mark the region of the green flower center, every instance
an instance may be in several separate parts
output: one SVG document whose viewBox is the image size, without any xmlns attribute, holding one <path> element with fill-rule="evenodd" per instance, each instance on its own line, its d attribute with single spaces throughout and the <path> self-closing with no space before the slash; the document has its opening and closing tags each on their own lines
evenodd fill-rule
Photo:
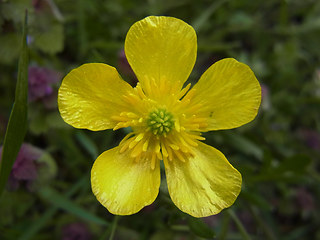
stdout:
<svg viewBox="0 0 320 240">
<path fill-rule="evenodd" d="M 173 115 L 165 109 L 157 109 L 157 110 L 150 112 L 149 116 L 147 120 L 147 124 L 152 133 L 159 136 L 168 134 L 172 129 L 174 126 L 174 122 Z"/>
</svg>

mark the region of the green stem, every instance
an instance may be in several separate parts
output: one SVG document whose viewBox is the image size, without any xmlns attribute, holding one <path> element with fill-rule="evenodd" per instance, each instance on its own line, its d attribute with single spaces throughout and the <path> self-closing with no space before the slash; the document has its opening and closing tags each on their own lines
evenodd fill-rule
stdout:
<svg viewBox="0 0 320 240">
<path fill-rule="evenodd" d="M 249 209 L 255 219 L 264 231 L 266 235 L 266 237 L 270 240 L 275 240 L 277 239 L 274 234 L 269 227 L 263 220 L 260 216 L 257 208 L 255 208 L 252 206 L 250 206 Z"/>
<path fill-rule="evenodd" d="M 240 232 L 244 240 L 251 240 L 251 238 L 247 232 L 243 225 L 237 216 L 234 212 L 233 210 L 229 209 L 226 212 L 228 213 L 234 222 L 235 222 L 236 226 Z"/>
<path fill-rule="evenodd" d="M 59 208 L 55 206 L 54 206 L 49 209 L 35 222 L 28 226 L 26 231 L 22 233 L 18 240 L 26 240 L 33 239 L 36 234 L 43 228 L 44 228 L 48 221 L 52 219 L 54 215 L 58 210 Z M 64 195 L 69 198 L 73 195 L 86 184 L 88 176 L 88 175 L 83 176 L 80 180 Z"/>
<path fill-rule="evenodd" d="M 113 240 L 113 239 L 115 233 L 115 231 L 117 227 L 118 219 L 119 221 L 119 216 L 115 216 L 112 224 L 111 234 L 110 235 L 109 240 Z"/>
<path fill-rule="evenodd" d="M 280 12 L 280 16 L 279 18 L 281 27 L 285 28 L 288 24 L 288 4 L 286 0 L 282 0 L 281 3 Z"/>
<path fill-rule="evenodd" d="M 77 13 L 78 19 L 78 27 L 79 53 L 78 57 L 81 59 L 85 54 L 87 50 L 87 41 L 86 22 L 86 15 L 85 10 L 86 12 L 85 0 L 79 0 L 77 4 L 77 9 L 78 15 Z"/>
<path fill-rule="evenodd" d="M 219 238 L 217 239 L 223 240 L 227 237 L 228 229 L 229 229 L 230 219 L 230 214 L 224 214 L 223 217 L 222 222 L 222 226 L 220 234 L 219 232 Z"/>
<path fill-rule="evenodd" d="M 190 228 L 185 225 L 172 225 L 171 228 L 172 230 L 177 231 L 185 232 L 189 232 Z"/>
</svg>

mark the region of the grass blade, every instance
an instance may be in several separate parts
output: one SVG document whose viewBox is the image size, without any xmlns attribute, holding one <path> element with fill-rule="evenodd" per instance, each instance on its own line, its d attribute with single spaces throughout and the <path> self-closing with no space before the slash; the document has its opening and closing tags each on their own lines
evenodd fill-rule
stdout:
<svg viewBox="0 0 320 240">
<path fill-rule="evenodd" d="M 21 50 L 18 69 L 18 75 L 16 87 L 15 97 L 15 101 L 11 112 L 3 145 L 2 156 L 0 164 L 0 197 L 4 189 L 11 171 L 13 165 L 18 153 L 26 133 L 27 127 L 27 108 L 28 86 L 28 50 L 26 41 L 27 31 L 27 13 L 26 11 L 23 29 L 22 47 Z"/>
<path fill-rule="evenodd" d="M 116 215 L 115 217 L 114 215 L 114 220 L 113 220 L 111 232 L 109 239 L 109 240 L 113 240 L 114 238 L 115 233 L 117 226 L 119 218 L 120 217 Z"/>
<path fill-rule="evenodd" d="M 98 224 L 102 225 L 106 225 L 109 223 L 108 222 L 101 218 L 93 214 L 80 206 L 72 201 L 70 199 L 59 193 L 53 189 L 49 188 L 44 188 L 46 189 L 41 189 L 39 192 L 41 196 L 53 205 L 77 216 L 85 220 Z"/>
<path fill-rule="evenodd" d="M 23 232 L 19 238 L 17 239 L 20 240 L 27 240 L 34 239 L 34 237 L 41 229 L 45 227 L 48 222 L 53 218 L 59 208 L 55 206 L 53 206 L 45 212 L 42 216 L 27 227 L 27 231 Z M 69 198 L 72 196 L 87 183 L 87 180 L 88 176 L 86 175 L 78 181 L 64 196 L 67 198 Z"/>
<path fill-rule="evenodd" d="M 200 31 L 203 27 L 208 21 L 209 19 L 213 14 L 220 6 L 226 2 L 230 1 L 228 0 L 221 0 L 219 1 L 215 1 L 204 11 L 202 15 L 201 15 L 193 21 L 191 25 L 193 26 L 197 33 L 201 32 Z"/>
<path fill-rule="evenodd" d="M 233 210 L 229 209 L 227 209 L 226 212 L 231 218 L 233 220 L 241 235 L 244 240 L 251 240 L 252 238 L 250 236 L 247 232 L 245 228 L 237 216 L 234 212 Z"/>
</svg>

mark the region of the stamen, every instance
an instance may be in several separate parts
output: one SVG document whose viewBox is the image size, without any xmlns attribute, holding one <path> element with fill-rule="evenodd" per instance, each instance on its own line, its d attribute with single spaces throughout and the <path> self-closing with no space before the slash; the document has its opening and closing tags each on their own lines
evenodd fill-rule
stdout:
<svg viewBox="0 0 320 240">
<path fill-rule="evenodd" d="M 130 94 L 124 95 L 123 94 L 123 99 L 128 103 L 133 106 L 137 104 L 138 101 L 139 103 L 140 99 L 136 94 L 128 93 Z"/>
<path fill-rule="evenodd" d="M 195 147 L 199 146 L 198 145 L 198 143 L 196 142 L 191 138 L 190 137 L 189 135 L 185 137 L 185 139 L 186 143 L 187 143 L 192 146 Z"/>
<path fill-rule="evenodd" d="M 157 85 L 155 79 L 148 79 L 151 81 L 146 81 L 143 85 L 143 89 L 139 82 L 132 92 L 123 97 L 124 101 L 130 104 L 133 108 L 127 108 L 128 110 L 111 117 L 115 124 L 114 130 L 128 126 L 132 127 L 133 132 L 126 135 L 119 145 L 119 154 L 126 152 L 132 161 L 138 163 L 143 160 L 150 162 L 150 168 L 154 170 L 158 161 L 163 160 L 164 164 L 168 167 L 170 162 L 175 161 L 185 162 L 196 155 L 193 148 L 198 146 L 198 140 L 204 140 L 199 131 L 208 125 L 208 120 L 203 110 L 204 107 L 200 99 L 191 105 L 190 101 L 193 97 L 195 93 L 194 89 L 188 90 L 191 88 L 191 84 L 180 90 L 181 84 L 171 85 L 166 84 L 166 81 L 160 81 Z M 148 98 L 150 91 L 155 94 L 153 98 Z M 163 98 L 164 92 L 168 93 L 170 98 Z M 160 107 L 156 99 L 162 99 Z M 178 114 L 173 116 L 172 112 Z M 154 93 L 155 86 L 157 88 Z"/>
<path fill-rule="evenodd" d="M 140 85 L 140 83 L 138 83 L 136 87 L 138 95 L 139 95 L 141 99 L 146 99 L 147 98 L 144 93 Z"/>
<path fill-rule="evenodd" d="M 175 129 L 178 131 L 176 132 L 180 132 L 181 128 L 180 129 L 180 125 L 178 118 L 175 122 Z"/>
<path fill-rule="evenodd" d="M 168 157 L 168 153 L 164 144 L 162 142 L 161 145 L 161 149 L 163 157 Z"/>
<path fill-rule="evenodd" d="M 122 140 L 119 144 L 120 147 L 127 139 L 133 135 L 135 134 L 132 132 L 131 132 L 127 134 Z"/>
<path fill-rule="evenodd" d="M 156 154 L 154 153 L 152 154 L 151 163 L 151 169 L 154 170 L 155 168 Z"/>
<path fill-rule="evenodd" d="M 160 145 L 159 141 L 156 141 L 155 145 L 154 150 L 156 153 L 159 153 L 161 148 L 160 149 Z"/>
<path fill-rule="evenodd" d="M 196 91 L 193 87 L 193 89 L 191 89 L 188 93 L 183 99 L 184 100 L 189 100 L 193 98 L 195 94 L 195 90 Z"/>
<path fill-rule="evenodd" d="M 176 151 L 174 152 L 177 157 L 180 161 L 185 162 L 185 159 L 179 151 Z"/>
<path fill-rule="evenodd" d="M 161 153 L 159 152 L 157 152 L 156 155 L 159 160 L 162 160 L 163 158 Z"/>
<path fill-rule="evenodd" d="M 169 144 L 170 147 L 174 150 L 179 150 L 180 149 L 179 146 L 178 146 L 174 144 Z"/>
<path fill-rule="evenodd" d="M 202 111 L 203 107 L 202 109 L 203 105 L 200 103 L 196 103 L 198 104 L 190 105 L 192 106 L 188 107 L 187 111 L 190 113 L 198 112 L 196 113 L 198 113 L 201 108 Z"/>
<path fill-rule="evenodd" d="M 145 153 L 146 152 L 148 148 L 149 140 L 148 138 L 144 143 L 142 149 Z"/>
<path fill-rule="evenodd" d="M 168 157 L 171 162 L 173 160 L 173 156 L 172 158 L 173 154 L 171 148 L 167 147 L 166 150 L 167 148 Z"/>
<path fill-rule="evenodd" d="M 187 92 L 190 88 L 191 87 L 191 83 L 189 83 L 186 87 L 181 90 L 178 96 L 178 99 L 181 99 Z"/>
<path fill-rule="evenodd" d="M 129 146 L 131 143 L 132 141 L 133 143 L 134 138 L 133 138 L 126 140 L 121 149 L 120 148 L 120 153 L 122 153 L 127 150 Z"/>
<path fill-rule="evenodd" d="M 144 136 L 145 134 L 144 133 L 140 133 L 135 139 L 135 141 L 139 142 Z"/>
<path fill-rule="evenodd" d="M 199 135 L 193 134 L 189 134 L 189 137 L 199 140 L 205 140 L 205 138 Z"/>
<path fill-rule="evenodd" d="M 139 141 L 135 141 L 135 139 L 132 141 L 131 142 L 129 145 L 129 149 L 131 149 L 136 146 L 136 145 L 138 142 Z"/>
<path fill-rule="evenodd" d="M 170 165 L 168 163 L 167 157 L 163 157 L 163 161 L 165 166 L 169 169 L 170 169 Z"/>
<path fill-rule="evenodd" d="M 142 141 L 140 142 L 136 145 L 132 151 L 131 155 L 129 156 L 134 157 L 139 157 L 137 156 L 141 155 L 142 151 L 143 151 L 142 146 L 143 142 Z"/>
</svg>

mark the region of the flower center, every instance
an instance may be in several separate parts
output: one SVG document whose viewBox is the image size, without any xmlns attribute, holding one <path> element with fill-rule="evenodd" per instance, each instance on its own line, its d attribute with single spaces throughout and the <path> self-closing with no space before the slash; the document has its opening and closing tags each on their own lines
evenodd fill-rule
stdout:
<svg viewBox="0 0 320 240">
<path fill-rule="evenodd" d="M 154 135 L 156 135 L 160 136 L 168 134 L 172 129 L 174 126 L 174 122 L 173 115 L 165 109 L 158 109 L 151 112 L 150 113 L 147 119 L 147 124 L 149 128 Z"/>
</svg>

